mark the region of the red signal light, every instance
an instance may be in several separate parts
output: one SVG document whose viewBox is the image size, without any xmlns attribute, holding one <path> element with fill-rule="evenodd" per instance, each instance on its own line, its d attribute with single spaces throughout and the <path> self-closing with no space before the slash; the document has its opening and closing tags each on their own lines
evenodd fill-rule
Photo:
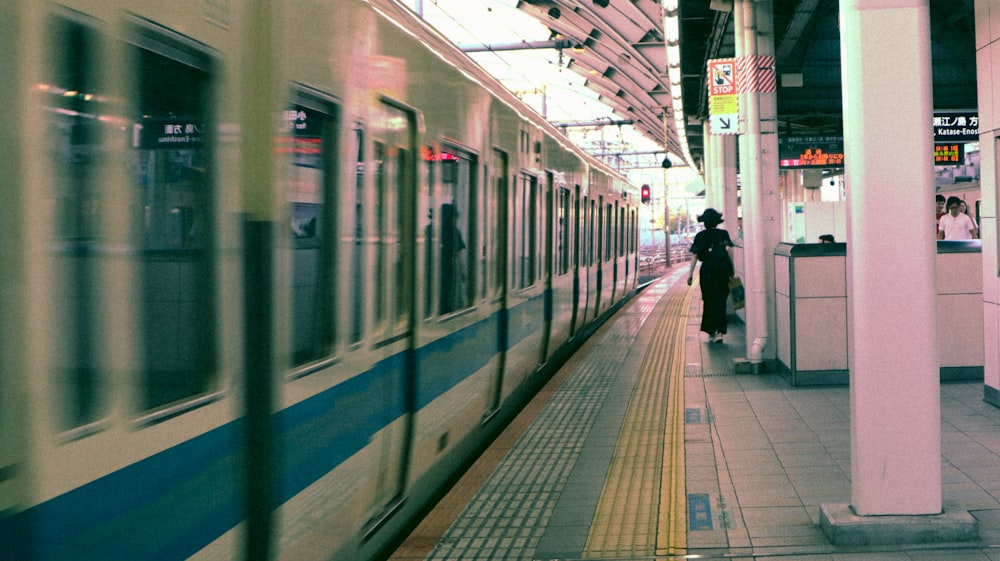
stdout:
<svg viewBox="0 0 1000 561">
<path fill-rule="evenodd" d="M 643 184 L 641 187 L 641 202 L 646 205 L 651 199 L 651 187 L 647 184 Z"/>
</svg>

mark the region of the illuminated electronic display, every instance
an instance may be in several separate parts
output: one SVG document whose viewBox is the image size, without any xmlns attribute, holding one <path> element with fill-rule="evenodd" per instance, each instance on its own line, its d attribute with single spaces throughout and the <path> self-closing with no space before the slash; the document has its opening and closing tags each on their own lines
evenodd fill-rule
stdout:
<svg viewBox="0 0 1000 561">
<path fill-rule="evenodd" d="M 810 167 L 837 168 L 844 166 L 844 159 L 843 136 L 803 136 L 799 137 L 779 138 L 779 166 L 783 168 L 806 168 Z"/>
<path fill-rule="evenodd" d="M 965 143 L 958 142 L 956 143 L 935 143 L 935 157 L 934 161 L 935 165 L 963 165 L 965 160 L 964 153 Z"/>
</svg>

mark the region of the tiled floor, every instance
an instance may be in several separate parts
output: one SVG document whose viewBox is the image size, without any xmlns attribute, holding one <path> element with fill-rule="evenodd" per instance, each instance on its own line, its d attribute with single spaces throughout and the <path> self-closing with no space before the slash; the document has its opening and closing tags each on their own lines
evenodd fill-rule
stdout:
<svg viewBox="0 0 1000 561">
<path fill-rule="evenodd" d="M 1000 560 L 1000 410 L 982 402 L 983 384 L 970 381 L 942 385 L 942 437 L 943 495 L 945 510 L 970 511 L 980 522 L 981 541 L 974 544 L 853 548 L 831 546 L 818 526 L 819 504 L 850 502 L 849 396 L 847 387 L 793 388 L 777 375 L 736 374 L 736 364 L 745 357 L 740 324 L 731 325 L 726 344 L 709 344 L 698 330 L 700 307 L 696 291 L 687 320 L 684 378 L 685 488 L 688 498 L 687 556 L 642 555 L 624 546 L 620 552 L 586 553 L 585 544 L 611 461 L 645 355 L 648 351 L 657 314 L 665 309 L 657 303 L 682 276 L 675 270 L 668 279 L 646 290 L 588 345 L 556 378 L 538 399 L 472 470 L 395 556 L 394 560 L 591 559 L 791 559 L 797 561 L 931 561 Z M 644 534 L 649 528 L 628 527 L 622 533 Z"/>
</svg>

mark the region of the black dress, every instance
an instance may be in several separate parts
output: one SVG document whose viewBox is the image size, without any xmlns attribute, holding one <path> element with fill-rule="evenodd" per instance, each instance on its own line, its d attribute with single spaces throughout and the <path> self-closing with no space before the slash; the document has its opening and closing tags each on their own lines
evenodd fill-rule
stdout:
<svg viewBox="0 0 1000 561">
<path fill-rule="evenodd" d="M 732 261 L 726 249 L 734 246 L 727 230 L 723 229 L 709 228 L 697 233 L 689 250 L 701 261 L 700 282 L 703 304 L 703 311 L 700 330 L 710 335 L 727 332 L 727 311 L 726 306 L 729 293 L 729 283 L 734 273 Z"/>
</svg>

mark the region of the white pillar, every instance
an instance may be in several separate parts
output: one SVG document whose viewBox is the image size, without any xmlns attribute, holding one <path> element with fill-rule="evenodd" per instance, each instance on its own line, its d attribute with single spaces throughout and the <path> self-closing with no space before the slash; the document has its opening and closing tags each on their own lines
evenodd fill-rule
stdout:
<svg viewBox="0 0 1000 561">
<path fill-rule="evenodd" d="M 738 242 L 738 210 L 736 176 L 736 135 L 728 135 L 706 134 L 705 139 L 706 169 L 706 205 L 716 208 L 724 217 L 725 221 L 721 226 L 728 230 L 732 239 Z"/>
<path fill-rule="evenodd" d="M 704 139 L 705 143 L 705 159 L 706 161 L 704 178 L 705 182 L 705 205 L 716 209 L 725 216 L 727 214 L 725 208 L 725 202 L 722 196 L 723 192 L 720 172 L 719 135 L 709 134 L 705 135 Z"/>
<path fill-rule="evenodd" d="M 1000 45 L 1000 28 L 990 25 L 991 18 L 1000 15 L 1000 0 L 976 0 L 977 28 L 977 47 L 979 111 L 981 198 L 980 232 L 982 241 L 985 348 L 984 366 L 985 400 L 1000 408 L 1000 280 L 997 273 L 1000 269 L 1000 249 L 998 245 L 998 199 L 997 194 L 998 176 L 998 155 L 1000 151 L 1000 123 L 994 103 L 981 100 L 992 100 L 995 94 L 1000 92 L 1000 73 L 996 71 L 997 50 Z"/>
<path fill-rule="evenodd" d="M 743 207 L 745 280 L 747 302 L 746 309 L 746 339 L 747 359 L 753 364 L 776 358 L 774 307 L 774 250 L 781 238 L 777 157 L 776 110 L 776 92 L 752 91 L 740 94 L 741 114 L 745 116 L 745 129 L 740 138 L 740 174 Z M 772 0 L 737 0 L 734 6 L 735 43 L 737 57 L 774 56 L 773 5 Z"/>
<path fill-rule="evenodd" d="M 840 0 L 846 177 L 848 189 L 848 296 L 853 354 L 850 359 L 852 506 L 859 515 L 908 514 L 936 514 L 942 511 L 939 362 L 936 329 L 936 246 L 933 215 L 934 183 L 932 153 L 932 80 L 928 0 Z"/>
<path fill-rule="evenodd" d="M 724 135 L 719 140 L 719 159 L 722 187 L 724 193 L 726 212 L 724 225 L 731 235 L 731 239 L 742 246 L 739 231 L 739 209 L 737 175 L 737 154 L 736 149 L 737 137 L 733 135 Z M 738 269 L 743 270 L 738 265 Z"/>
</svg>

